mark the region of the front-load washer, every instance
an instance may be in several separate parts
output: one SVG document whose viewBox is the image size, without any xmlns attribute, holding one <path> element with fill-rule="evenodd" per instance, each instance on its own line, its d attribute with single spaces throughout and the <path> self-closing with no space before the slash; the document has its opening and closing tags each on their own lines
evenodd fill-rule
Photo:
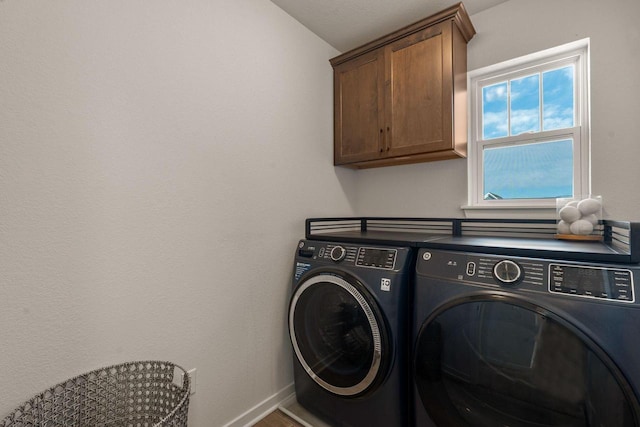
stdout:
<svg viewBox="0 0 640 427">
<path fill-rule="evenodd" d="M 299 404 L 315 415 L 334 426 L 367 427 L 401 427 L 407 425 L 409 416 L 408 397 L 407 293 L 413 269 L 413 251 L 407 247 L 301 240 L 296 251 L 288 320 L 290 336 L 293 349 L 293 363 L 296 397 Z"/>
<path fill-rule="evenodd" d="M 638 297 L 639 266 L 531 258 L 422 248 L 417 255 L 413 320 L 412 390 L 416 426 L 509 427 L 576 426 L 621 427 L 640 426 L 640 308 Z"/>
</svg>

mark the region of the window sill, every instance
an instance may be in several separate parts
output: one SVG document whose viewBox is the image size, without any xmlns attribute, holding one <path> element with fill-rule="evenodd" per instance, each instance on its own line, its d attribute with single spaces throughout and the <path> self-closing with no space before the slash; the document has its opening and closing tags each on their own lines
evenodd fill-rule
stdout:
<svg viewBox="0 0 640 427">
<path fill-rule="evenodd" d="M 465 205 L 460 207 L 465 213 L 465 218 L 480 219 L 490 218 L 507 219 L 556 219 L 557 215 L 555 206 L 475 206 Z"/>
</svg>

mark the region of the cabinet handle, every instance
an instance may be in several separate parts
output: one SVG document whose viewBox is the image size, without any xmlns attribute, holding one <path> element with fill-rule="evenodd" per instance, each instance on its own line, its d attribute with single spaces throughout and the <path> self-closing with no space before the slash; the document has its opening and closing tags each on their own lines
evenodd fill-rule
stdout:
<svg viewBox="0 0 640 427">
<path fill-rule="evenodd" d="M 383 153 L 384 149 L 383 147 L 384 145 L 384 129 L 381 128 L 380 131 L 381 146 L 379 152 L 382 153 Z"/>
<path fill-rule="evenodd" d="M 386 151 L 389 152 L 390 150 L 390 145 L 388 144 L 386 144 Z M 389 134 L 390 130 L 390 126 L 387 126 L 386 131 L 387 129 L 387 134 Z"/>
</svg>

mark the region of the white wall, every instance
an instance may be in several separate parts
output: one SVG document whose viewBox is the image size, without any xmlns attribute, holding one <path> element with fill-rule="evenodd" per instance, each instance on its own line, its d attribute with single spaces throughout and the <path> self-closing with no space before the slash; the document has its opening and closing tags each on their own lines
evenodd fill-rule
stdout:
<svg viewBox="0 0 640 427">
<path fill-rule="evenodd" d="M 617 0 L 604 2 L 597 0 L 512 0 L 470 17 L 477 32 L 468 47 L 468 69 L 472 70 L 586 37 L 591 37 L 592 193 L 603 195 L 606 218 L 640 221 L 640 194 L 636 188 L 640 178 L 640 119 L 640 81 L 637 76 L 640 65 L 640 30 L 636 24 L 640 13 L 640 3 L 636 0 Z M 356 207 L 359 215 L 422 216 L 465 216 L 460 207 L 467 202 L 466 159 L 358 171 Z"/>
<path fill-rule="evenodd" d="M 354 214 L 349 198 L 355 172 L 332 167 L 332 72 L 327 60 L 338 53 L 267 0 L 193 0 L 177 1 L 110 0 L 0 0 L 0 303 L 0 417 L 36 393 L 64 379 L 106 365 L 141 359 L 166 359 L 197 370 L 197 392 L 192 399 L 190 426 L 220 426 L 292 383 L 286 321 L 286 308 L 295 243 L 303 236 L 304 217 Z"/>
</svg>

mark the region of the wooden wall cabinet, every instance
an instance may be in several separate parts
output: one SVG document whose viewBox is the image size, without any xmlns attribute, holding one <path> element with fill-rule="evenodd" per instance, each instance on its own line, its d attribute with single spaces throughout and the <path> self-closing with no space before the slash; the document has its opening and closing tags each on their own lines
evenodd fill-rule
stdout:
<svg viewBox="0 0 640 427">
<path fill-rule="evenodd" d="M 365 168 L 466 157 L 467 124 L 466 83 L 467 64 L 466 47 L 475 32 L 463 5 L 459 4 L 330 60 L 334 73 L 334 164 L 355 168 Z"/>
</svg>

